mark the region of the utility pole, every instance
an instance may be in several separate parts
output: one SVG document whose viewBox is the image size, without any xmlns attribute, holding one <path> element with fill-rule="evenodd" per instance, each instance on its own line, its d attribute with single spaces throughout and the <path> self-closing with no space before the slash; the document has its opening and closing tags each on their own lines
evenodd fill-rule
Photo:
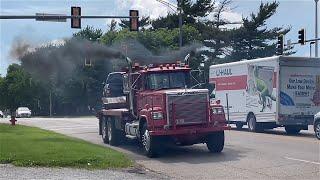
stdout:
<svg viewBox="0 0 320 180">
<path fill-rule="evenodd" d="M 179 47 L 181 50 L 182 46 L 182 15 L 181 8 L 178 9 L 180 9 L 179 12 Z"/>
<path fill-rule="evenodd" d="M 315 39 L 318 39 L 318 1 L 320 0 L 315 0 Z M 316 40 L 315 43 L 315 57 L 318 57 L 318 40 Z"/>
<path fill-rule="evenodd" d="M 175 5 L 166 1 L 162 0 L 155 0 L 157 1 L 164 5 L 168 7 L 176 13 L 178 13 L 179 19 L 179 48 L 181 49 L 183 44 L 182 35 L 182 28 L 183 22 L 182 17 L 183 11 L 181 7 L 181 5 L 179 2 L 178 7 Z"/>
<path fill-rule="evenodd" d="M 179 4 L 179 8 L 178 6 L 179 14 L 179 47 L 181 50 L 182 46 L 182 9 L 180 3 Z"/>
<path fill-rule="evenodd" d="M 50 88 L 49 99 L 49 116 L 52 117 L 52 92 Z"/>
</svg>

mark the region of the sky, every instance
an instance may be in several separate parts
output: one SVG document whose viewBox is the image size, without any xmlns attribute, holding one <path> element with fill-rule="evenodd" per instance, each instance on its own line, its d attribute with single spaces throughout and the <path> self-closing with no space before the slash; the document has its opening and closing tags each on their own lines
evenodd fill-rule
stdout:
<svg viewBox="0 0 320 180">
<path fill-rule="evenodd" d="M 139 10 L 140 15 L 148 15 L 153 19 L 160 16 L 164 16 L 172 10 L 155 0 L 76 0 L 12 0 L 0 0 L 0 15 L 35 15 L 35 13 L 48 13 L 65 14 L 70 15 L 70 6 L 81 6 L 82 15 L 129 15 L 129 9 L 135 9 Z M 47 22 L 31 20 L 0 20 L 0 74 L 5 76 L 8 65 L 17 62 L 14 58 L 10 56 L 10 50 L 14 41 L 18 39 L 22 39 L 27 42 L 35 45 L 42 44 L 73 36 L 71 35 L 79 30 L 70 28 L 70 19 L 65 22 Z M 270 18 L 266 23 L 268 28 L 277 27 L 290 27 L 292 28 L 285 38 L 286 40 L 290 39 L 293 43 L 298 41 L 298 32 L 301 28 L 305 28 L 307 39 L 314 39 L 315 30 L 315 4 L 314 0 L 277 0 L 280 4 L 275 15 Z M 257 12 L 261 2 L 272 2 L 269 0 L 233 0 L 232 9 L 224 14 L 224 18 L 234 21 L 240 21 L 242 17 L 246 17 L 253 13 Z M 89 25 L 103 30 L 107 30 L 111 19 L 84 19 L 82 22 L 82 27 Z M 309 44 L 302 46 L 297 44 L 294 49 L 298 52 L 294 55 L 301 56 L 309 56 Z M 174 4 L 177 0 L 165 0 Z M 208 18 L 213 17 L 209 14 Z"/>
</svg>

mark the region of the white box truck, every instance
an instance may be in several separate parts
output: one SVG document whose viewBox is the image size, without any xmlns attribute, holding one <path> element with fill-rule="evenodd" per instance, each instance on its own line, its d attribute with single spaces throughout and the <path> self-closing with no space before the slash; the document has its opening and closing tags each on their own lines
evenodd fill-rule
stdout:
<svg viewBox="0 0 320 180">
<path fill-rule="evenodd" d="M 225 106 L 225 112 L 229 112 L 229 122 L 236 124 L 237 128 L 242 128 L 243 125 L 248 124 L 249 131 L 258 131 L 282 126 L 285 127 L 286 132 L 290 134 L 298 134 L 302 129 L 306 130 L 313 122 L 313 115 L 320 111 L 320 58 L 295 57 L 283 56 L 276 56 L 272 57 L 262 58 L 251 60 L 246 60 L 235 62 L 210 66 L 209 78 L 209 82 L 212 88 L 210 94 L 211 102 L 219 101 Z"/>
</svg>

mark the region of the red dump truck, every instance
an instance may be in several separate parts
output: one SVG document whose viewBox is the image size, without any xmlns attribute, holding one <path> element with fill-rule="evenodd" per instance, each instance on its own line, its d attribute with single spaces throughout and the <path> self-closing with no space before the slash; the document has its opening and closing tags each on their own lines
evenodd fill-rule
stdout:
<svg viewBox="0 0 320 180">
<path fill-rule="evenodd" d="M 124 138 L 137 139 L 142 145 L 145 152 L 146 156 L 151 157 L 158 155 L 160 151 L 169 144 L 182 145 L 191 145 L 205 142 L 210 152 L 222 152 L 224 145 L 224 130 L 229 129 L 227 125 L 223 108 L 220 104 L 210 104 L 208 90 L 206 89 L 195 89 L 190 85 L 191 81 L 191 69 L 184 63 L 177 63 L 140 66 L 126 58 L 128 65 L 128 69 L 124 72 L 118 72 L 110 73 L 105 83 L 102 100 L 103 102 L 103 109 L 96 114 L 99 120 L 99 133 L 102 137 L 103 141 L 113 146 L 118 145 L 122 142 Z"/>
</svg>

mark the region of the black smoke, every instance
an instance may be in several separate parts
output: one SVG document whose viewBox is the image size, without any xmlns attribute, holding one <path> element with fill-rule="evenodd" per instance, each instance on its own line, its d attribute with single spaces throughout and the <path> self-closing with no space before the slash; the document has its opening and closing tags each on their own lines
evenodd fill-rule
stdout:
<svg viewBox="0 0 320 180">
<path fill-rule="evenodd" d="M 174 50 L 162 49 L 159 54 L 155 55 L 149 50 L 136 40 L 127 40 L 115 43 L 111 46 L 107 46 L 97 42 L 92 42 L 87 40 L 75 38 L 71 38 L 62 45 L 47 45 L 36 48 L 31 48 L 32 46 L 21 39 L 17 39 L 17 41 L 12 48 L 12 56 L 20 59 L 23 68 L 31 74 L 39 79 L 47 81 L 54 81 L 60 77 L 67 79 L 67 78 L 72 76 L 77 69 L 84 67 L 85 59 L 90 59 L 93 65 L 99 65 L 111 67 L 121 67 L 126 66 L 125 57 L 127 56 L 135 62 L 137 62 L 142 65 L 176 62 L 178 60 L 182 61 L 187 54 L 194 51 L 202 45 L 198 44 L 194 44 L 183 47 L 179 50 Z M 97 63 L 102 61 L 104 63 Z M 31 52 L 30 49 L 34 49 Z"/>
</svg>

